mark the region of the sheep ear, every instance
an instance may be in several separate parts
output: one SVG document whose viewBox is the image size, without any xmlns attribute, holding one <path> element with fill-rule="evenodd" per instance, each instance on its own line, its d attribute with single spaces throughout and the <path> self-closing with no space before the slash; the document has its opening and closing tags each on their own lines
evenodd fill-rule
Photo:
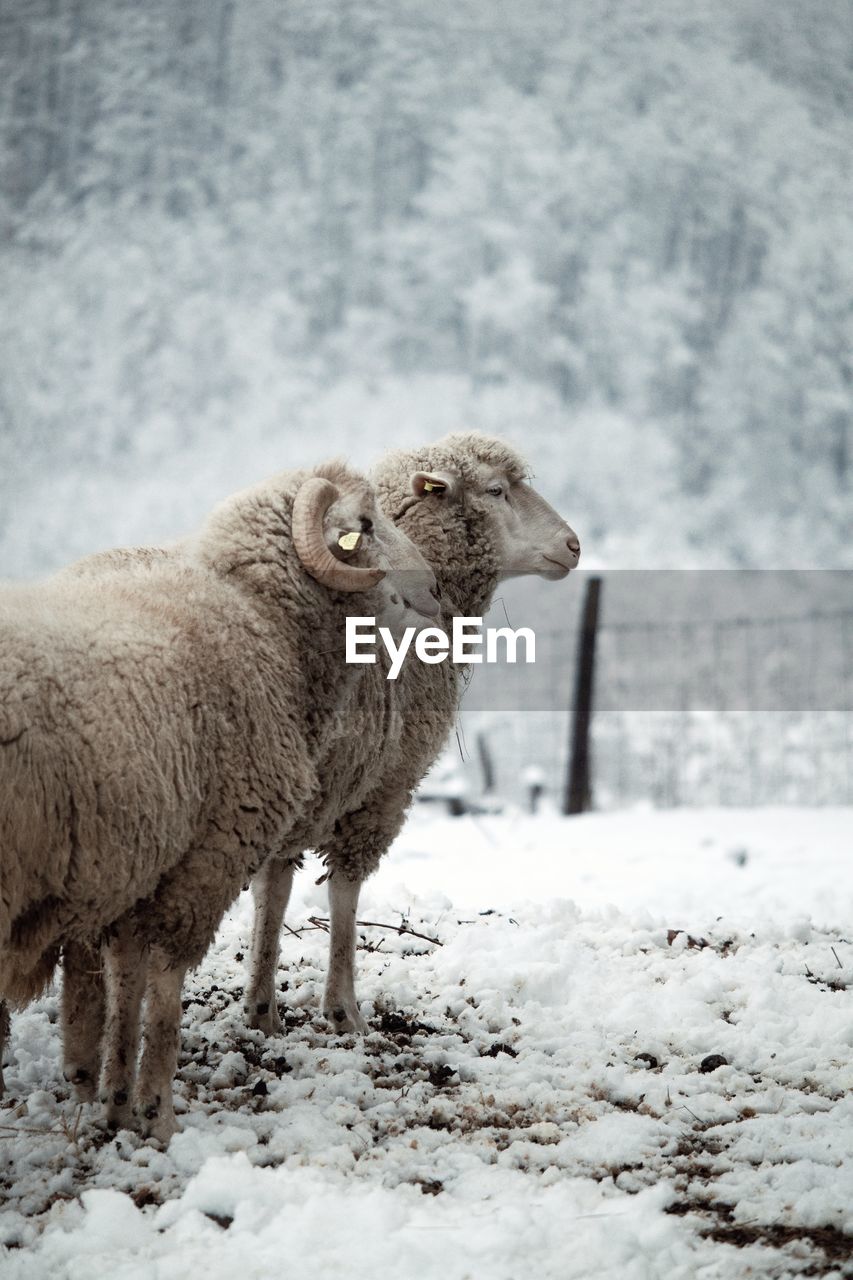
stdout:
<svg viewBox="0 0 853 1280">
<path fill-rule="evenodd" d="M 344 560 L 352 556 L 361 546 L 363 539 L 362 533 L 358 531 L 341 529 L 335 530 L 333 538 L 326 543 L 336 558 Z"/>
<path fill-rule="evenodd" d="M 422 498 L 430 496 L 445 497 L 458 497 L 459 485 L 459 478 L 448 472 L 431 472 L 417 471 L 412 474 L 411 479 L 412 491 L 417 498 Z"/>
<path fill-rule="evenodd" d="M 346 561 L 351 560 L 364 544 L 364 536 L 359 530 L 353 529 L 351 523 L 347 520 L 333 522 L 324 529 L 324 540 L 328 549 L 335 558 L 340 561 Z"/>
</svg>

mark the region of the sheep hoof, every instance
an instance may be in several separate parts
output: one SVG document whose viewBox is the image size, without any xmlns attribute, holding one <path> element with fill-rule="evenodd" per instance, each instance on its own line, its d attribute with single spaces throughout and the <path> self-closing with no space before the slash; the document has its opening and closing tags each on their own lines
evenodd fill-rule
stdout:
<svg viewBox="0 0 853 1280">
<path fill-rule="evenodd" d="M 158 1101 L 140 1107 L 137 1112 L 139 1119 L 139 1129 L 143 1137 L 161 1143 L 166 1147 L 178 1128 L 172 1107 L 165 1108 L 160 1106 Z"/>
<path fill-rule="evenodd" d="M 267 1035 L 277 1035 L 282 1033 L 284 1029 L 278 1010 L 276 1001 L 269 1002 L 260 1002 L 250 1006 L 247 1019 L 250 1027 L 261 1031 Z"/>
<path fill-rule="evenodd" d="M 171 1139 L 178 1130 L 178 1126 L 174 1115 L 160 1115 L 154 1122 L 144 1127 L 143 1131 L 145 1138 L 161 1143 L 164 1148 L 168 1146 Z"/>
<path fill-rule="evenodd" d="M 95 1100 L 96 1092 L 95 1074 L 84 1068 L 69 1064 L 64 1069 L 64 1079 L 73 1087 L 78 1103 L 89 1103 Z"/>
<path fill-rule="evenodd" d="M 102 1095 L 101 1100 L 105 1108 L 105 1122 L 108 1129 L 115 1131 L 132 1128 L 132 1115 L 128 1092 L 123 1089 L 117 1089 L 112 1094 Z"/>
<path fill-rule="evenodd" d="M 366 1020 L 361 1016 L 354 1003 L 348 1008 L 341 1004 L 326 1005 L 323 1011 L 325 1016 L 332 1024 L 335 1031 L 342 1034 L 347 1033 L 366 1034 L 369 1029 Z"/>
</svg>

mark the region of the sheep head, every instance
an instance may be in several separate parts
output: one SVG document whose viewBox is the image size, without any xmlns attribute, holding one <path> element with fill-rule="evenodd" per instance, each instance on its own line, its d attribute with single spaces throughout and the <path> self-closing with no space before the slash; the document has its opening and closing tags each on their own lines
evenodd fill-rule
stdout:
<svg viewBox="0 0 853 1280">
<path fill-rule="evenodd" d="M 325 518 L 333 504 L 340 505 L 340 492 L 329 480 L 315 476 L 306 480 L 300 487 L 294 500 L 292 520 L 292 533 L 294 545 L 300 560 L 308 573 L 327 588 L 345 592 L 359 592 L 371 589 L 385 577 L 385 571 L 378 567 L 364 567 L 342 562 L 358 550 L 362 541 L 362 533 L 358 526 L 351 528 L 331 522 L 327 535 Z"/>
<path fill-rule="evenodd" d="M 438 514 L 443 524 L 462 517 L 487 544 L 499 579 L 528 573 L 555 580 L 566 576 L 579 562 L 580 546 L 576 533 L 527 481 L 527 468 L 518 454 L 502 441 L 475 433 L 451 435 L 424 449 L 407 455 L 392 455 L 392 467 L 397 457 L 429 463 L 428 468 L 414 470 L 408 475 L 409 493 L 398 508 L 398 516 L 416 504 L 428 505 Z M 387 461 L 380 470 L 380 476 L 386 474 Z"/>
<path fill-rule="evenodd" d="M 394 623 L 410 612 L 431 619 L 436 618 L 440 609 L 435 577 L 427 562 L 409 539 L 379 508 L 372 490 L 366 483 L 350 483 L 340 487 L 323 475 L 313 475 L 301 485 L 294 499 L 292 525 L 294 547 L 306 571 L 319 582 L 331 590 L 357 592 L 369 590 L 382 584 L 379 612 Z"/>
</svg>

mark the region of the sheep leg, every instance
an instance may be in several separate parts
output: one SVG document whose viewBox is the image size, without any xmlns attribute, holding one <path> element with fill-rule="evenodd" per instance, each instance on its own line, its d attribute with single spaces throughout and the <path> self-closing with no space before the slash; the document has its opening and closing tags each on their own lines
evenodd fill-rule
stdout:
<svg viewBox="0 0 853 1280">
<path fill-rule="evenodd" d="M 74 1086 L 77 1099 L 81 1102 L 89 1102 L 94 1100 L 100 1074 L 101 1037 L 104 1027 L 104 992 L 100 948 L 82 943 L 67 943 L 63 949 L 63 980 L 61 1019 L 65 1079 Z"/>
<path fill-rule="evenodd" d="M 339 871 L 329 878 L 330 924 L 330 959 L 323 1006 L 324 1015 L 331 1021 L 336 1031 L 365 1033 L 369 1028 L 359 1011 L 354 986 L 357 905 L 362 881 L 349 879 Z"/>
<path fill-rule="evenodd" d="M 103 1039 L 103 1061 L 101 1074 L 100 1099 L 105 1108 L 105 1119 L 110 1129 L 130 1128 L 132 1120 L 132 1103 L 137 1065 L 141 1003 L 145 984 L 147 959 L 146 949 L 136 937 L 129 922 L 120 923 L 114 935 L 105 944 L 103 950 L 106 985 L 106 1015 Z"/>
<path fill-rule="evenodd" d="M 292 886 L 294 870 L 293 863 L 270 858 L 253 880 L 254 912 L 250 981 L 246 998 L 246 1012 L 249 1025 L 270 1035 L 280 1034 L 283 1028 L 276 1001 L 276 977 L 279 949 L 279 937 Z"/>
<path fill-rule="evenodd" d="M 167 1144 L 177 1128 L 174 1111 L 172 1087 L 177 1065 L 181 1016 L 181 993 L 187 965 L 174 963 L 161 954 L 150 965 L 146 995 L 144 1046 L 137 1090 L 136 1111 L 143 1134 Z"/>
</svg>

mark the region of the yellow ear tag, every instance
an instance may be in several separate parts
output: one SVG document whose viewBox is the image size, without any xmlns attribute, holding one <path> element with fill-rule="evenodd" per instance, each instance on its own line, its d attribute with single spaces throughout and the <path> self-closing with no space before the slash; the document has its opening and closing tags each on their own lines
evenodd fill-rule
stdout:
<svg viewBox="0 0 853 1280">
<path fill-rule="evenodd" d="M 446 487 L 444 484 L 439 484 L 428 481 L 424 481 L 423 487 L 425 492 L 443 492 Z"/>
<path fill-rule="evenodd" d="M 340 536 L 338 540 L 338 546 L 345 551 L 354 551 L 359 547 L 361 539 L 361 534 L 356 531 L 351 531 Z"/>
</svg>

